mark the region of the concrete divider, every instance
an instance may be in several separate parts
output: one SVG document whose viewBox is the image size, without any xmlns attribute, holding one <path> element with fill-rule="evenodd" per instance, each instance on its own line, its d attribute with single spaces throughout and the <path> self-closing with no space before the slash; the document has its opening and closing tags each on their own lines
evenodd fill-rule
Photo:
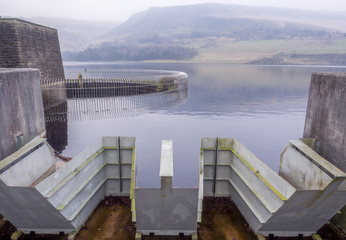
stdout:
<svg viewBox="0 0 346 240">
<path fill-rule="evenodd" d="M 198 188 L 176 188 L 172 187 L 173 167 L 173 152 L 172 141 L 168 140 L 164 140 L 162 143 L 161 160 L 160 165 L 161 189 L 149 188 L 135 188 L 135 198 L 136 224 L 137 232 L 146 235 L 152 234 L 161 235 L 177 235 L 182 234 L 189 235 L 197 232 L 198 204 Z"/>
<path fill-rule="evenodd" d="M 15 225 L 17 229 L 26 233 L 33 231 L 40 233 L 56 233 L 63 232 L 68 233 L 78 230 L 86 221 L 103 197 L 107 195 L 130 196 L 132 170 L 135 156 L 135 137 L 103 137 L 87 148 L 59 169 L 55 169 L 55 163 L 53 151 L 44 139 L 36 138 L 19 150 L 4 160 L 0 162 L 0 178 L 1 182 L 0 195 L 1 201 L 0 212 Z"/>
<path fill-rule="evenodd" d="M 343 205 L 346 199 L 345 185 L 346 181 L 346 174 L 321 157 L 305 143 L 312 143 L 312 139 L 306 139 L 291 141 L 282 155 L 279 175 L 267 166 L 235 139 L 219 138 L 202 138 L 201 143 L 201 159 L 204 169 L 204 196 L 230 196 L 255 232 L 267 235 L 272 234 L 280 236 L 295 236 L 299 234 L 310 235 L 314 233 L 334 215 Z"/>
</svg>

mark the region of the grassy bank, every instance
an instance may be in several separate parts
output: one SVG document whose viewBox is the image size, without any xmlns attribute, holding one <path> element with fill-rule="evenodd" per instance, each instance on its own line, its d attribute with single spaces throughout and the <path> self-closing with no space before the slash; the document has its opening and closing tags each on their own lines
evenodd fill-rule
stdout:
<svg viewBox="0 0 346 240">
<path fill-rule="evenodd" d="M 249 41 L 236 41 L 229 39 L 220 39 L 198 40 L 188 43 L 188 46 L 197 48 L 199 50 L 199 54 L 187 62 L 208 63 L 235 63 L 280 64 L 325 64 L 329 62 L 333 65 L 342 65 L 346 60 L 346 38 L 328 38 L 326 39 L 301 39 L 279 40 Z M 271 62 L 265 61 L 272 58 Z"/>
</svg>

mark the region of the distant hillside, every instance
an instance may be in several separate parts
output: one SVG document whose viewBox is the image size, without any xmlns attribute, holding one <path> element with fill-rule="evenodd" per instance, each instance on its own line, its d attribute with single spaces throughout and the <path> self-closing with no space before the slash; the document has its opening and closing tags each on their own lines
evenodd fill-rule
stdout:
<svg viewBox="0 0 346 240">
<path fill-rule="evenodd" d="M 190 39 L 212 37 L 222 37 L 231 38 L 237 40 L 258 40 L 299 38 L 316 37 L 327 37 L 331 34 L 334 35 L 340 32 L 346 31 L 346 14 L 332 14 L 281 8 L 263 7 L 253 7 L 233 5 L 217 4 L 198 4 L 198 5 L 167 7 L 158 7 L 152 8 L 134 15 L 127 21 L 105 34 L 101 37 L 104 41 L 109 40 L 120 42 L 139 42 L 143 43 L 150 42 L 158 43 L 165 42 L 174 42 L 180 39 Z M 337 21 L 344 23 L 342 24 L 331 24 Z M 328 21 L 332 23 L 327 24 Z"/>
<path fill-rule="evenodd" d="M 50 18 L 34 17 L 26 20 L 36 23 L 55 28 L 58 30 L 59 39 L 60 43 L 61 51 L 74 50 L 80 50 L 89 42 L 104 34 L 112 29 L 119 24 L 118 22 L 90 21 L 70 19 L 54 18 Z"/>
<path fill-rule="evenodd" d="M 309 56 L 317 51 L 321 55 L 333 53 L 346 54 L 343 44 L 330 46 L 329 43 L 342 43 L 346 35 L 346 12 L 334 13 L 309 11 L 293 9 L 266 7 L 256 7 L 222 4 L 198 4 L 197 5 L 166 7 L 157 7 L 135 14 L 127 21 L 117 26 L 97 39 L 90 42 L 84 51 L 78 53 L 70 52 L 64 54 L 64 60 L 106 61 L 123 60 L 173 60 L 199 62 L 264 63 L 275 63 L 279 59 L 281 64 L 290 64 L 296 61 L 309 63 Z M 313 47 L 307 45 L 310 52 L 295 52 L 295 47 L 291 44 L 307 40 Z M 275 49 L 269 47 L 272 41 L 283 41 L 291 47 L 286 49 L 285 45 L 275 44 Z M 336 58 L 330 57 L 334 63 L 344 58 L 342 54 Z M 238 44 L 244 52 L 239 52 L 231 47 Z M 267 48 L 248 51 L 254 47 L 262 47 L 263 45 Z M 314 65 L 318 60 L 318 56 L 312 56 Z M 300 54 L 305 54 L 300 57 L 296 57 Z M 327 50 L 321 52 L 320 48 Z"/>
</svg>

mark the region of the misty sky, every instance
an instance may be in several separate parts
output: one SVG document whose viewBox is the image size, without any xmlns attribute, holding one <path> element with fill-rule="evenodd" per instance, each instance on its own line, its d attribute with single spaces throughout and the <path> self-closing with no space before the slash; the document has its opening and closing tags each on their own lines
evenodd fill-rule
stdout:
<svg viewBox="0 0 346 240">
<path fill-rule="evenodd" d="M 23 17 L 27 18 L 36 16 L 41 17 L 53 17 L 68 18 L 90 20 L 99 20 L 124 21 L 134 13 L 145 10 L 150 7 L 184 5 L 211 2 L 257 6 L 269 6 L 284 7 L 317 10 L 340 11 L 346 11 L 346 0 L 259 0 L 205 0 L 119 0 L 0 0 L 0 16 Z"/>
</svg>

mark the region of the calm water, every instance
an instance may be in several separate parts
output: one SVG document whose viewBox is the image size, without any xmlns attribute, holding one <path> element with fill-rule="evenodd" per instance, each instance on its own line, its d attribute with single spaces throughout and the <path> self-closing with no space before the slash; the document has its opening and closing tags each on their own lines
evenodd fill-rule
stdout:
<svg viewBox="0 0 346 240">
<path fill-rule="evenodd" d="M 115 98 L 102 100 L 101 111 L 94 102 L 87 110 L 79 111 L 79 116 L 68 115 L 67 129 L 63 127 L 56 131 L 56 139 L 63 135 L 65 139 L 63 155 L 68 156 L 74 156 L 97 138 L 103 136 L 135 136 L 137 147 L 137 185 L 144 187 L 160 187 L 159 170 L 161 140 L 172 139 L 174 152 L 174 185 L 185 187 L 198 185 L 198 168 L 200 141 L 200 137 L 232 137 L 238 140 L 274 170 L 278 171 L 280 160 L 280 155 L 290 139 L 296 139 L 302 137 L 304 125 L 309 85 L 312 72 L 346 72 L 346 67 L 276 66 L 263 66 L 211 64 L 91 64 L 65 63 L 65 71 L 66 77 L 77 77 L 78 72 L 94 77 L 111 77 L 113 69 L 144 69 L 173 70 L 186 72 L 189 76 L 189 84 L 188 91 L 172 96 L 152 96 L 145 99 L 125 99 Z M 75 101 L 69 100 L 67 106 L 71 112 L 80 105 Z M 139 106 L 138 102 L 147 102 Z"/>
</svg>

